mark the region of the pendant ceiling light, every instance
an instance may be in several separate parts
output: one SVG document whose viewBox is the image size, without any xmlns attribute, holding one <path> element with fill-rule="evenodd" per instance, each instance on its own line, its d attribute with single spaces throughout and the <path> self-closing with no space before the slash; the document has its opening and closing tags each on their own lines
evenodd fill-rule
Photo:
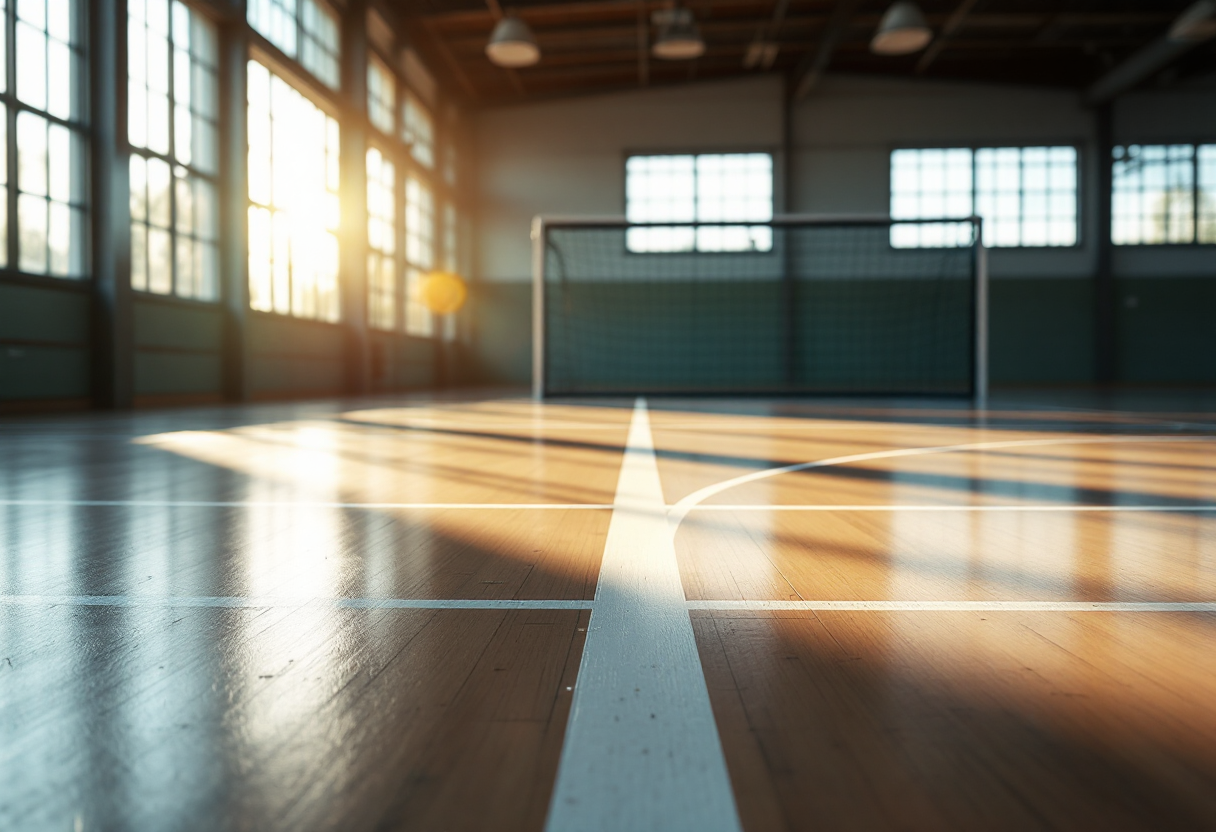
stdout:
<svg viewBox="0 0 1216 832">
<path fill-rule="evenodd" d="M 901 0 L 891 5 L 882 18 L 877 31 L 870 45 L 871 52 L 881 55 L 907 55 L 923 49 L 932 38 L 932 32 L 929 28 L 921 11 L 915 3 Z"/>
<path fill-rule="evenodd" d="M 531 31 L 524 21 L 508 13 L 497 23 L 485 48 L 486 55 L 495 65 L 506 68 L 519 68 L 533 65 L 540 60 L 540 50 Z"/>
<path fill-rule="evenodd" d="M 652 20 L 658 31 L 651 53 L 657 58 L 667 60 L 686 60 L 698 58 L 705 53 L 705 44 L 700 34 L 691 10 L 680 6 L 658 10 L 653 13 Z"/>
<path fill-rule="evenodd" d="M 1171 41 L 1186 43 L 1198 43 L 1216 36 L 1216 0 L 1198 0 L 1184 11 L 1176 20 L 1169 30 L 1168 37 Z"/>
</svg>

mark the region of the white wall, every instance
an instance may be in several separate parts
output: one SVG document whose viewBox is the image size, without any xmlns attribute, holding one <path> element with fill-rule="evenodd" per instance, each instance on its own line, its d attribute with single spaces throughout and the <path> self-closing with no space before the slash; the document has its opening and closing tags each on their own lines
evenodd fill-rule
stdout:
<svg viewBox="0 0 1216 832">
<path fill-rule="evenodd" d="M 782 86 L 779 78 L 768 76 L 721 83 L 636 91 L 489 110 L 478 115 L 474 125 L 480 186 L 477 275 L 484 280 L 517 281 L 530 279 L 529 231 L 532 217 L 538 214 L 593 214 L 624 215 L 624 164 L 627 153 L 758 149 L 778 151 L 782 135 Z"/>
<path fill-rule="evenodd" d="M 1073 92 L 926 81 L 853 77 L 829 77 L 795 108 L 792 115 L 793 144 L 791 210 L 810 213 L 887 213 L 889 206 L 889 153 L 898 147 L 988 145 L 1075 144 L 1081 147 L 1086 164 L 1082 179 L 1082 242 L 1077 248 L 1040 250 L 994 250 L 989 261 L 993 276 L 1087 277 L 1094 269 L 1093 233 L 1096 169 L 1084 149 L 1093 139 L 1094 120 Z"/>
<path fill-rule="evenodd" d="M 526 280 L 530 270 L 529 230 L 535 214 L 623 214 L 624 160 L 627 153 L 762 149 L 774 151 L 782 176 L 783 84 L 777 76 L 761 76 L 739 80 L 617 93 L 484 110 L 474 123 L 480 186 L 477 274 L 487 280 Z M 1095 267 L 1096 211 L 1099 161 L 1093 149 L 1097 119 L 1077 92 L 936 81 L 830 76 L 792 110 L 789 195 L 779 187 L 778 203 L 790 211 L 813 213 L 887 213 L 890 150 L 902 146 L 1077 144 L 1082 150 L 1081 241 L 1074 249 L 994 250 L 990 266 L 995 277 L 1090 277 Z M 1216 141 L 1216 89 L 1137 92 L 1118 101 L 1115 111 L 1115 141 Z M 1114 267 L 1119 276 L 1161 276 L 1212 273 L 1211 250 L 1116 249 Z"/>
</svg>

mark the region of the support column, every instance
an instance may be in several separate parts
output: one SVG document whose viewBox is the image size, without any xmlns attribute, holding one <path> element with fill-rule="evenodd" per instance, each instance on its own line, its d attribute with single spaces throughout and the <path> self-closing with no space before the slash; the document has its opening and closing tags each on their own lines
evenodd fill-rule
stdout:
<svg viewBox="0 0 1216 832">
<path fill-rule="evenodd" d="M 1094 294 L 1094 339 L 1095 381 L 1103 385 L 1114 384 L 1118 379 L 1118 341 L 1116 311 L 1116 289 L 1113 268 L 1113 246 L 1111 237 L 1112 215 L 1113 102 L 1107 101 L 1096 108 L 1097 201 L 1098 211 L 1095 244 L 1097 249 Z"/>
<path fill-rule="evenodd" d="M 224 321 L 223 361 L 222 366 L 224 395 L 227 400 L 237 402 L 248 400 L 250 385 L 248 366 L 248 312 L 249 308 L 247 231 L 248 201 L 247 166 L 247 74 L 248 44 L 244 0 L 230 0 L 228 6 L 230 18 L 221 31 L 220 82 L 220 248 L 221 290 Z"/>
<path fill-rule="evenodd" d="M 128 160 L 120 131 L 126 128 L 125 106 L 120 112 L 118 90 L 125 77 L 125 42 L 126 0 L 92 0 L 90 6 L 89 85 L 92 145 L 91 266 L 92 276 L 92 387 L 95 406 L 103 408 L 131 408 L 134 395 L 134 348 L 133 293 L 130 285 L 129 206 Z"/>
<path fill-rule="evenodd" d="M 366 177 L 368 41 L 366 0 L 351 0 L 342 19 L 342 62 L 341 83 L 342 115 L 340 127 L 340 190 L 341 196 L 340 267 L 343 319 L 347 334 L 346 383 L 348 393 L 357 396 L 370 391 L 370 348 L 368 335 L 367 248 L 367 181 Z"/>
</svg>

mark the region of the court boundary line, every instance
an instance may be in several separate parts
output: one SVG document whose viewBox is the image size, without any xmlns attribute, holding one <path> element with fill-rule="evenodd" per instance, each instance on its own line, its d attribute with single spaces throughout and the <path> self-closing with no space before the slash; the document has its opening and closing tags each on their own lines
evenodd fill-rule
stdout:
<svg viewBox="0 0 1216 832">
<path fill-rule="evenodd" d="M 145 508 L 322 508 L 355 509 L 456 510 L 589 510 L 601 511 L 613 509 L 613 504 L 571 503 L 396 503 L 247 501 L 5 499 L 0 498 L 0 507 L 114 507 Z M 706 504 L 698 503 L 686 508 L 689 512 L 829 511 L 1022 512 L 1191 512 L 1216 512 L 1216 505 L 1101 505 L 1079 504 L 956 505 L 920 504 Z M 667 510 L 675 509 L 679 504 L 667 504 Z"/>
<path fill-rule="evenodd" d="M 693 611 L 815 611 L 890 612 L 933 612 L 956 611 L 991 612 L 1193 612 L 1216 613 L 1216 601 L 1191 602 L 1079 601 L 980 601 L 854 600 L 803 600 L 781 601 L 774 600 L 710 601 L 688 601 L 688 610 Z"/>
<path fill-rule="evenodd" d="M 1214 436 L 1175 436 L 1152 434 L 1148 435 L 1130 435 L 1014 440 L 1001 440 L 985 442 L 892 449 L 841 456 L 776 467 L 753 472 L 713 483 L 685 496 L 670 507 L 669 516 L 673 536 L 688 513 L 711 497 L 736 487 L 783 474 L 874 460 L 949 453 L 961 453 L 1015 447 L 1035 447 L 1065 445 L 1110 444 L 1153 442 L 1172 443 L 1211 442 L 1216 440 Z"/>
<path fill-rule="evenodd" d="M 584 599 L 416 599 L 382 598 L 235 596 L 150 596 L 128 595 L 115 596 L 95 595 L 0 595 L 0 606 L 50 606 L 148 608 L 220 608 L 243 609 L 292 608 L 320 606 L 342 609 L 492 610 L 591 610 L 594 602 Z"/>
<path fill-rule="evenodd" d="M 1076 505 L 1059 504 L 1043 505 L 919 505 L 852 504 L 848 505 L 817 504 L 698 504 L 689 508 L 689 511 L 745 512 L 764 511 L 802 511 L 821 512 L 840 511 L 863 512 L 897 511 L 926 512 L 1088 512 L 1112 513 L 1133 512 L 1216 512 L 1216 505 L 1197 505 L 1191 506 L 1169 505 L 1139 505 L 1117 506 L 1080 504 Z"/>
<path fill-rule="evenodd" d="M 517 610 L 596 610 L 596 601 L 582 599 L 433 599 L 230 596 L 166 596 L 46 595 L 24 594 L 20 595 L 0 595 L 0 607 L 103 607 L 169 609 L 203 608 L 238 609 L 302 608 L 312 606 L 341 609 L 506 611 Z M 1191 612 L 1216 613 L 1216 601 L 1102 601 L 976 600 L 695 600 L 682 602 L 687 611 L 796 611 L 913 612 L 919 611 L 1036 612 Z"/>
<path fill-rule="evenodd" d="M 350 509 L 488 510 L 609 510 L 613 508 L 612 504 L 569 503 L 423 503 L 288 501 L 203 501 L 181 500 L 67 500 L 45 499 L 0 499 L 0 506 L 29 507 L 55 506 L 161 508 L 327 508 Z"/>
</svg>

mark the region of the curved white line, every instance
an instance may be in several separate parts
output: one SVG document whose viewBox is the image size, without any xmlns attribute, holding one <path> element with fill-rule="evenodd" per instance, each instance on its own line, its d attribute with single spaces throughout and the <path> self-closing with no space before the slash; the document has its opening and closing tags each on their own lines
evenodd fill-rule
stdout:
<svg viewBox="0 0 1216 832">
<path fill-rule="evenodd" d="M 688 495 L 672 505 L 668 512 L 668 528 L 673 537 L 690 510 L 709 498 L 735 487 L 782 474 L 857 462 L 900 457 L 1015 447 L 1136 442 L 1176 442 L 1215 441 L 1216 437 L 1206 436 L 1106 436 L 1087 438 L 1010 440 L 890 450 L 849 455 L 789 465 L 754 472 L 710 485 Z"/>
</svg>

